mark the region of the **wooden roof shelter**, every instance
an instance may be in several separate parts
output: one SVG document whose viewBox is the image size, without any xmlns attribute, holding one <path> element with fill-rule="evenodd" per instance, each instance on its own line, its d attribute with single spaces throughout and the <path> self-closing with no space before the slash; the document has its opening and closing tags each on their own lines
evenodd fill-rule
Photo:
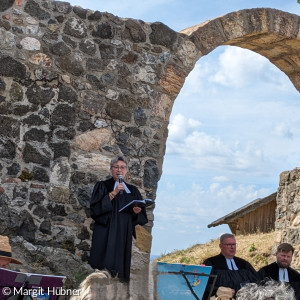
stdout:
<svg viewBox="0 0 300 300">
<path fill-rule="evenodd" d="M 220 218 L 208 225 L 208 227 L 215 227 L 222 224 L 228 224 L 230 228 L 232 233 L 236 235 L 241 234 L 246 234 L 260 232 L 265 233 L 269 232 L 275 228 L 275 220 L 276 200 L 277 192 L 276 192 L 264 198 L 259 198 L 225 216 Z"/>
</svg>

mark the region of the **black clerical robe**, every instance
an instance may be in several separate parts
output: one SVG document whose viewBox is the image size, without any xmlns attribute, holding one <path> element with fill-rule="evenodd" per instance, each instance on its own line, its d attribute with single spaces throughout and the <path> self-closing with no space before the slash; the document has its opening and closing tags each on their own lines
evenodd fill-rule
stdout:
<svg viewBox="0 0 300 300">
<path fill-rule="evenodd" d="M 217 275 L 217 279 L 214 287 L 212 295 L 214 295 L 220 286 L 228 287 L 237 291 L 241 288 L 243 284 L 257 282 L 259 278 L 257 273 L 250 263 L 243 259 L 238 257 L 233 257 L 238 270 L 229 270 L 227 265 L 226 258 L 221 254 L 206 259 L 203 263 L 208 266 L 212 266 L 211 275 Z M 207 300 L 213 279 L 210 277 L 203 299 Z"/>
<path fill-rule="evenodd" d="M 115 182 L 113 178 L 103 181 L 97 182 L 93 191 L 90 204 L 91 217 L 95 220 L 92 241 L 89 263 L 93 268 L 101 270 L 106 269 L 113 275 L 128 281 L 130 276 L 130 270 L 132 243 L 132 236 L 135 236 L 135 224 L 145 225 L 148 221 L 145 208 L 144 206 L 140 214 L 135 214 L 130 208 L 120 212 L 118 210 L 128 203 L 133 200 L 141 200 L 142 196 L 136 187 L 127 183 L 126 184 L 131 193 L 118 193 L 114 199 L 110 202 L 109 193 L 113 190 Z"/>
<path fill-rule="evenodd" d="M 258 272 L 259 275 L 261 279 L 270 278 L 275 279 L 273 280 L 279 281 L 279 268 L 278 264 L 275 262 L 261 268 Z M 287 268 L 287 269 L 289 280 L 289 284 L 293 287 L 295 292 L 296 300 L 300 300 L 300 275 L 297 271 L 290 267 Z"/>
</svg>

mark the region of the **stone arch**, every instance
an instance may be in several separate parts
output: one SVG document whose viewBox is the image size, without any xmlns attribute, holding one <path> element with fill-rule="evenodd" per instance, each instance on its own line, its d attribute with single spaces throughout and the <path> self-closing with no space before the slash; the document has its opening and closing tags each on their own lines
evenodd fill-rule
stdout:
<svg viewBox="0 0 300 300">
<path fill-rule="evenodd" d="M 194 56 L 196 62 L 201 56 L 206 55 L 220 45 L 229 45 L 236 46 L 250 50 L 262 55 L 268 59 L 283 72 L 287 75 L 297 90 L 300 91 L 300 84 L 299 69 L 300 65 L 299 54 L 300 47 L 299 30 L 300 17 L 297 15 L 270 8 L 257 8 L 253 9 L 247 9 L 234 12 L 225 15 L 185 29 L 179 32 L 189 37 L 182 43 L 182 47 L 188 47 L 189 41 L 193 43 L 195 48 L 190 50 L 191 57 Z M 177 55 L 181 56 L 180 48 Z"/>
</svg>

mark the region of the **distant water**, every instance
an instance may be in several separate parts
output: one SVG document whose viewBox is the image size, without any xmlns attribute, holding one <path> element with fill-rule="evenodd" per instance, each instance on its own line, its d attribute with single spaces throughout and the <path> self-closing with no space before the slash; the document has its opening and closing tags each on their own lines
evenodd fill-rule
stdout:
<svg viewBox="0 0 300 300">
<path fill-rule="evenodd" d="M 162 255 L 158 255 L 150 254 L 150 262 L 161 256 Z"/>
</svg>

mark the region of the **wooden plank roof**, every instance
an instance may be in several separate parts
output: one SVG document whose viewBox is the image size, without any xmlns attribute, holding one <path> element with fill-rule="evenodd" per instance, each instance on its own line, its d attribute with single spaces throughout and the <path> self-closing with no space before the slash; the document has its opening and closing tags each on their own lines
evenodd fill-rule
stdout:
<svg viewBox="0 0 300 300">
<path fill-rule="evenodd" d="M 228 224 L 233 221 L 254 210 L 261 206 L 265 205 L 274 200 L 276 200 L 277 192 L 274 193 L 264 198 L 259 198 L 255 200 L 254 200 L 242 207 L 218 219 L 208 225 L 208 228 L 213 227 L 215 227 L 222 224 Z"/>
</svg>

